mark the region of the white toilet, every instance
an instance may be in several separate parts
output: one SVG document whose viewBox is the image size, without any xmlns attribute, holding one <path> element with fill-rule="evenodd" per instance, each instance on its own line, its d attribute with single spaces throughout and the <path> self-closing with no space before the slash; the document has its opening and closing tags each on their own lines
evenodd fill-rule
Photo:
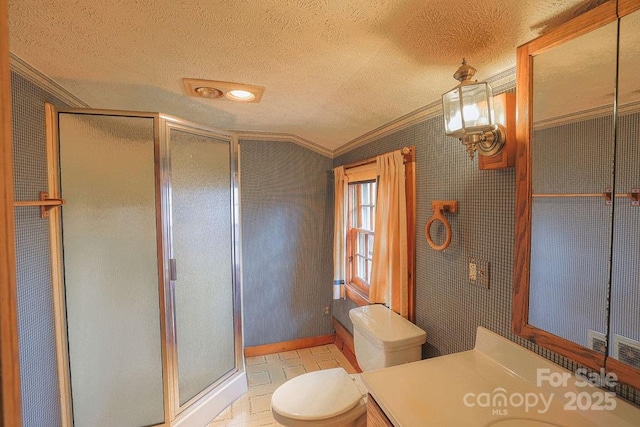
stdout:
<svg viewBox="0 0 640 427">
<path fill-rule="evenodd" d="M 277 389 L 272 395 L 271 408 L 274 419 L 282 425 L 290 427 L 358 427 L 366 425 L 366 389 L 360 382 L 359 375 L 349 375 L 342 367 L 303 374 L 288 381 Z M 356 359 L 362 370 L 367 371 L 421 360 L 421 348 L 426 339 L 426 332 L 381 304 L 355 308 L 348 313 L 353 324 Z"/>
</svg>

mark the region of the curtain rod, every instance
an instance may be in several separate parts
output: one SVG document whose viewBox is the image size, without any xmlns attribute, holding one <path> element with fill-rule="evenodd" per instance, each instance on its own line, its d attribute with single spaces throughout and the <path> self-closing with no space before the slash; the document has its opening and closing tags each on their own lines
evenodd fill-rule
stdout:
<svg viewBox="0 0 640 427">
<path fill-rule="evenodd" d="M 415 146 L 405 146 L 399 150 L 404 158 L 404 163 L 410 163 L 415 161 L 415 155 L 414 157 L 415 150 Z M 358 161 L 344 165 L 344 169 L 348 169 L 369 164 L 376 162 L 376 156 Z"/>
</svg>

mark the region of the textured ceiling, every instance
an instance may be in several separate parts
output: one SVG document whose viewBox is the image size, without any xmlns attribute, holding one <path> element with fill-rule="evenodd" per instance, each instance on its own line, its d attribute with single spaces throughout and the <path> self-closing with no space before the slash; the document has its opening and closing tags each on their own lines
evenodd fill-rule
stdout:
<svg viewBox="0 0 640 427">
<path fill-rule="evenodd" d="M 533 84 L 533 116 L 534 124 L 546 125 L 564 121 L 578 114 L 582 116 L 589 115 L 611 114 L 616 102 L 619 109 L 638 109 L 640 101 L 640 93 L 638 89 L 638 70 L 640 66 L 640 12 L 623 17 L 619 24 L 615 21 L 535 56 L 533 60 L 534 75 Z M 619 40 L 619 50 L 615 49 Z"/>
<path fill-rule="evenodd" d="M 332 150 L 395 119 L 440 99 L 440 95 L 457 84 L 452 76 L 464 56 L 478 71 L 476 78 L 483 80 L 515 66 L 515 48 L 592 6 L 598 0 L 488 0 L 471 2 L 460 0 L 9 0 L 10 51 L 95 108 L 158 111 L 223 129 L 293 134 Z M 198 99 L 185 95 L 182 77 L 239 82 L 266 87 L 260 104 Z"/>
</svg>

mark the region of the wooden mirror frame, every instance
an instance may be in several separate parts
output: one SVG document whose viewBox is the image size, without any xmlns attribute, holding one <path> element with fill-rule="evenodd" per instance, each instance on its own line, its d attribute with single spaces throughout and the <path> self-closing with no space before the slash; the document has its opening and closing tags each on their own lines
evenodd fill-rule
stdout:
<svg viewBox="0 0 640 427">
<path fill-rule="evenodd" d="M 514 278 L 512 328 L 515 334 L 590 368 L 597 370 L 604 367 L 616 373 L 620 382 L 640 389 L 640 370 L 600 353 L 532 325 L 528 323 L 531 247 L 532 171 L 531 144 L 533 129 L 532 117 L 533 61 L 534 57 L 552 48 L 588 33 L 640 9 L 640 0 L 610 0 L 539 37 L 517 48 L 517 118 L 516 137 L 517 143 L 516 174 L 516 197 Z"/>
</svg>

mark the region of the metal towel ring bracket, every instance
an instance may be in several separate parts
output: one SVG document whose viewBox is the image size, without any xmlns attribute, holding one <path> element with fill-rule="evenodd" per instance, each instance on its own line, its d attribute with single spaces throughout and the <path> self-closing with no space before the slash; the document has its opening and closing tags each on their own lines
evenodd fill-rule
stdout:
<svg viewBox="0 0 640 427">
<path fill-rule="evenodd" d="M 444 215 L 444 213 L 457 213 L 458 203 L 456 200 L 433 200 L 431 206 L 431 208 L 434 213 L 432 217 L 427 222 L 425 228 L 425 234 L 427 242 L 431 248 L 440 251 L 444 250 L 449 246 L 451 239 L 451 228 L 450 224 Z M 445 241 L 440 245 L 435 244 L 431 238 L 430 231 L 431 225 L 436 221 L 441 221 L 445 228 Z"/>
</svg>

